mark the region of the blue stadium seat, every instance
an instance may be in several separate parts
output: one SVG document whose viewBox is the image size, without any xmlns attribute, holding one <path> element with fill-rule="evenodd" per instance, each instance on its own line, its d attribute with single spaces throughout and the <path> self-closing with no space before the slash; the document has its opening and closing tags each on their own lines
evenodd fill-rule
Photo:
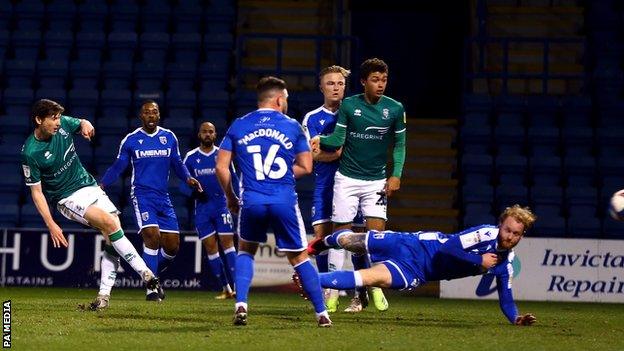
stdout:
<svg viewBox="0 0 624 351">
<path fill-rule="evenodd" d="M 491 128 L 489 126 L 471 125 L 464 125 L 460 130 L 460 144 L 463 153 L 474 154 L 486 154 L 490 153 L 492 138 Z"/>
<path fill-rule="evenodd" d="M 18 226 L 19 220 L 19 204 L 15 203 L 0 202 L 0 228 L 13 228 Z"/>
<path fill-rule="evenodd" d="M 139 9 L 138 3 L 134 1 L 116 1 L 111 4 L 110 12 L 111 14 L 111 24 L 113 32 L 121 32 L 136 33 L 138 29 Z"/>
<path fill-rule="evenodd" d="M 211 78 L 207 78 L 205 79 L 201 79 L 200 84 L 200 95 L 204 92 L 222 92 L 227 91 L 227 86 L 228 82 L 226 80 Z"/>
<path fill-rule="evenodd" d="M 212 14 L 220 18 L 229 18 L 234 16 L 235 11 L 234 2 L 229 0 L 211 0 L 206 9 L 207 14 Z"/>
<path fill-rule="evenodd" d="M 200 77 L 203 81 L 212 79 L 213 80 L 219 80 L 224 82 L 228 79 L 229 75 L 230 54 L 229 51 L 209 51 L 207 53 L 206 62 L 201 64 L 199 69 Z"/>
<path fill-rule="evenodd" d="M 204 36 L 204 48 L 207 52 L 208 58 L 214 52 L 228 52 L 233 49 L 234 43 L 234 39 L 232 34 L 228 32 L 223 32 L 221 33 L 211 33 Z"/>
<path fill-rule="evenodd" d="M 0 124 L 3 128 L 1 130 L 11 131 L 13 134 L 25 136 L 31 133 L 32 129 L 30 123 L 30 119 L 28 114 L 22 115 L 0 115 Z"/>
<path fill-rule="evenodd" d="M 162 32 L 147 32 L 140 35 L 140 44 L 142 60 L 145 62 L 163 63 L 167 61 L 167 55 L 170 42 L 170 37 L 168 33 Z"/>
<path fill-rule="evenodd" d="M 72 31 L 74 26 L 74 22 L 77 11 L 77 7 L 75 3 L 71 1 L 56 0 L 49 3 L 46 8 L 46 16 L 49 30 L 56 31 Z"/>
<path fill-rule="evenodd" d="M 0 28 L 0 59 L 3 59 L 4 57 L 10 42 L 10 36 L 9 31 Z"/>
<path fill-rule="evenodd" d="M 578 96 L 570 96 L 562 99 L 562 104 L 563 116 L 562 121 L 564 126 L 591 127 L 592 125 L 591 115 L 592 103 L 590 97 Z"/>
<path fill-rule="evenodd" d="M 621 142 L 624 138 L 624 128 L 617 128 L 613 127 L 609 128 L 604 127 L 602 128 L 598 128 L 596 132 L 596 138 L 598 146 L 599 153 L 602 157 L 616 159 L 620 158 L 624 153 L 624 143 Z"/>
<path fill-rule="evenodd" d="M 110 61 L 114 62 L 133 63 L 135 51 L 137 47 L 138 37 L 136 33 L 133 31 L 131 32 L 113 32 L 108 35 L 108 48 L 110 57 Z"/>
<path fill-rule="evenodd" d="M 488 113 L 482 112 L 471 112 L 466 114 L 461 117 L 463 126 L 490 126 L 490 117 Z"/>
<path fill-rule="evenodd" d="M 16 162 L 21 160 L 21 148 L 24 143 L 25 139 L 24 135 L 18 134 L 10 134 L 6 133 L 0 136 L 0 162 Z M 25 116 L 20 118 L 26 118 Z"/>
<path fill-rule="evenodd" d="M 560 108 L 560 102 L 557 97 L 548 95 L 535 95 L 527 97 L 527 109 L 529 126 L 545 126 L 554 127 L 558 125 L 559 112 Z"/>
<path fill-rule="evenodd" d="M 173 22 L 176 32 L 181 33 L 196 33 L 200 32 L 200 23 L 203 13 L 203 8 L 200 1 L 194 0 L 179 0 L 173 10 Z"/>
<path fill-rule="evenodd" d="M 44 16 L 44 2 L 39 0 L 23 0 L 15 4 L 14 13 L 19 31 L 38 30 L 42 28 Z"/>
<path fill-rule="evenodd" d="M 72 32 L 68 30 L 64 31 L 48 31 L 44 36 L 44 54 L 47 60 L 56 61 L 67 61 L 69 60 L 74 41 L 74 37 Z"/>
<path fill-rule="evenodd" d="M 197 64 L 199 60 L 199 56 L 201 48 L 201 35 L 197 33 L 176 33 L 172 35 L 171 44 L 173 48 L 173 54 L 175 62 L 182 63 Z"/>
<path fill-rule="evenodd" d="M 31 89 L 33 85 L 34 72 L 36 72 L 36 61 L 32 60 L 11 60 L 4 63 L 6 76 L 7 76 L 6 81 L 7 86 L 11 88 L 22 89 Z"/>
<path fill-rule="evenodd" d="M 138 90 L 134 91 L 133 96 L 133 108 L 136 112 L 135 115 L 138 116 L 139 111 L 144 101 L 149 100 L 153 100 L 159 105 L 161 116 L 166 112 L 164 108 L 165 96 L 164 92 L 162 90 L 150 89 L 148 90 Z"/>
<path fill-rule="evenodd" d="M 197 95 L 194 91 L 190 90 L 170 90 L 166 96 L 166 103 L 168 110 L 167 117 L 187 116 L 192 118 L 195 114 L 195 110 L 197 102 Z"/>
<path fill-rule="evenodd" d="M 93 163 L 93 142 L 91 142 L 79 135 L 75 135 L 74 140 L 75 148 L 81 162 L 85 167 L 85 168 L 90 169 Z M 93 123 L 93 118 L 88 120 Z"/>
<path fill-rule="evenodd" d="M 528 190 L 526 186 L 512 184 L 508 185 L 504 184 L 496 187 L 495 195 L 496 201 L 496 208 L 500 211 L 507 207 L 515 204 L 519 204 L 523 206 L 528 205 L 529 201 Z"/>
<path fill-rule="evenodd" d="M 131 103 L 131 94 L 129 90 L 106 89 L 102 91 L 100 96 L 101 114 L 97 121 L 97 128 L 103 133 L 122 133 L 127 131 L 128 127 L 128 116 Z"/>
<path fill-rule="evenodd" d="M 25 118 L 30 115 L 31 105 L 33 101 L 34 96 L 34 92 L 30 89 L 19 89 L 7 88 L 4 92 L 5 109 L 6 115 L 12 118 Z"/>
<path fill-rule="evenodd" d="M 41 218 L 36 208 L 30 199 L 25 204 L 21 206 L 20 211 L 20 221 L 19 226 L 26 228 L 45 228 L 45 224 Z"/>
<path fill-rule="evenodd" d="M 562 129 L 562 137 L 563 149 L 566 156 L 575 157 L 589 157 L 593 155 L 594 151 L 594 135 L 593 130 L 582 127 L 573 127 L 565 128 Z"/>
<path fill-rule="evenodd" d="M 491 156 L 487 155 L 482 155 L 464 154 L 461 158 L 462 181 L 467 185 L 488 185 L 492 183 L 493 167 L 493 161 Z"/>
<path fill-rule="evenodd" d="M 464 216 L 468 216 L 475 217 L 473 216 L 491 215 L 492 213 L 492 208 L 490 204 L 486 203 L 465 203 L 463 208 L 464 214 Z"/>
<path fill-rule="evenodd" d="M 120 216 L 121 223 L 124 230 L 135 229 L 136 227 L 136 216 L 134 208 L 132 205 L 133 204 L 129 204 L 124 207 Z"/>
<path fill-rule="evenodd" d="M 163 120 L 163 127 L 171 130 L 175 133 L 178 138 L 179 144 L 184 138 L 185 145 L 189 145 L 188 144 L 190 137 L 196 134 L 194 120 L 192 116 L 174 115 L 176 116 L 169 116 Z M 183 152 L 182 147 L 179 151 Z"/>
<path fill-rule="evenodd" d="M 12 162 L 0 161 L 0 168 L 3 170 L 3 174 L 0 178 L 0 193 L 5 199 L 16 200 L 19 196 L 19 190 L 24 181 L 23 176 L 21 165 L 16 162 Z M 22 138 L 22 144 L 25 139 L 26 138 Z M 6 194 L 13 194 L 11 195 L 4 195 Z M 2 203 L 1 198 L 0 203 Z"/>
<path fill-rule="evenodd" d="M 95 142 L 94 155 L 94 163 L 97 165 L 95 166 L 104 164 L 105 165 L 110 166 L 116 158 L 119 150 L 119 146 L 121 141 L 125 134 L 125 133 L 117 131 L 116 134 L 98 134 L 97 139 Z"/>
<path fill-rule="evenodd" d="M 17 60 L 37 60 L 39 55 L 39 50 L 41 42 L 41 32 L 36 30 L 31 30 L 29 31 L 16 31 L 12 32 L 11 43 L 14 49 L 14 58 Z"/>
<path fill-rule="evenodd" d="M 165 69 L 164 62 L 154 61 L 155 62 L 147 61 L 135 64 L 134 70 L 135 74 L 135 86 L 140 90 L 161 90 L 163 87 L 163 83 L 165 75 Z"/>
<path fill-rule="evenodd" d="M 91 121 L 94 121 L 99 100 L 99 92 L 95 89 L 78 88 L 70 90 L 68 94 L 68 104 L 66 110 L 69 115 L 79 118 L 85 118 Z"/>
<path fill-rule="evenodd" d="M 56 89 L 67 87 L 67 80 L 69 69 L 68 61 L 64 60 L 57 61 L 51 60 L 47 60 L 43 61 L 39 61 L 37 65 L 38 79 L 41 88 Z"/>
<path fill-rule="evenodd" d="M 495 102 L 496 106 L 496 110 L 500 113 L 510 112 L 511 113 L 523 113 L 526 111 L 527 103 L 526 97 L 517 95 L 501 95 L 497 97 Z"/>
<path fill-rule="evenodd" d="M 35 99 L 39 100 L 40 99 L 49 99 L 57 102 L 64 106 L 67 101 L 67 94 L 65 89 L 42 88 L 36 91 L 35 95 Z"/>
<path fill-rule="evenodd" d="M 205 27 L 205 33 L 208 34 L 223 33 L 227 33 L 232 32 L 233 26 L 234 28 L 233 18 L 229 17 L 221 17 L 217 15 L 208 7 L 204 15 Z"/>
<path fill-rule="evenodd" d="M 618 221 L 614 219 L 607 215 L 602 221 L 603 237 L 605 239 L 624 239 L 624 221 Z"/>
<path fill-rule="evenodd" d="M 141 21 L 143 25 L 143 32 L 168 32 L 171 13 L 171 6 L 167 0 L 151 0 L 147 6 L 143 6 L 141 10 Z"/>
<path fill-rule="evenodd" d="M 554 216 L 561 217 L 563 214 L 563 210 L 561 204 L 540 203 L 532 205 L 532 210 L 538 217 L 541 221 L 541 216 Z"/>
<path fill-rule="evenodd" d="M 482 94 L 464 94 L 463 99 L 463 107 L 464 111 L 468 113 L 473 112 L 477 112 L 489 114 L 493 108 L 493 103 L 492 99 L 490 95 Z"/>
<path fill-rule="evenodd" d="M 105 62 L 103 66 L 103 70 L 102 74 L 103 78 L 104 86 L 107 89 L 130 89 L 132 82 L 133 67 L 131 61 L 113 61 L 109 62 Z"/>
<path fill-rule="evenodd" d="M 464 203 L 487 203 L 491 204 L 494 199 L 494 188 L 489 185 L 473 185 L 469 186 L 462 186 L 462 196 Z"/>
<path fill-rule="evenodd" d="M 201 111 L 202 118 L 211 118 L 217 115 L 222 115 L 224 110 L 226 109 L 229 103 L 229 94 L 224 91 L 204 91 L 202 90 L 199 95 L 199 107 Z"/>
<path fill-rule="evenodd" d="M 87 90 L 95 89 L 98 87 L 100 76 L 100 60 L 92 61 L 82 60 L 80 61 L 73 61 L 70 65 L 70 73 L 71 85 L 73 89 L 80 90 L 84 89 Z"/>
<path fill-rule="evenodd" d="M 1 1 L 0 4 L 0 31 L 3 31 L 9 29 L 9 26 L 11 18 L 13 11 L 13 7 L 10 1 Z"/>
<path fill-rule="evenodd" d="M 559 208 L 562 203 L 564 198 L 563 190 L 560 186 L 537 185 L 530 188 L 530 194 L 531 202 L 534 206 L 539 204 L 544 205 L 555 205 Z"/>
<path fill-rule="evenodd" d="M 500 184 L 519 185 L 528 184 L 528 165 L 527 158 L 523 156 L 519 156 L 500 154 L 495 158 L 495 166 L 496 176 Z"/>
<path fill-rule="evenodd" d="M 496 150 L 499 155 L 524 155 L 526 150 L 526 144 L 525 131 L 522 126 L 515 126 L 500 124 L 494 128 L 494 138 L 496 145 Z"/>
<path fill-rule="evenodd" d="M 555 156 L 560 154 L 559 135 L 559 129 L 555 127 L 543 126 L 533 126 L 528 129 L 528 140 L 529 152 L 531 155 L 548 156 Z"/>
<path fill-rule="evenodd" d="M 102 32 L 88 32 L 84 30 L 76 34 L 76 51 L 78 60 L 84 62 L 91 62 L 99 64 L 102 58 L 103 49 L 106 43 L 106 35 Z"/>
<path fill-rule="evenodd" d="M 597 173 L 596 170 L 596 160 L 592 157 L 566 156 L 563 162 L 564 172 L 567 184 L 574 187 L 583 186 L 595 186 Z"/>
<path fill-rule="evenodd" d="M 613 127 L 618 128 L 624 128 L 624 121 L 621 117 L 621 112 L 624 107 L 624 103 L 619 100 L 619 89 L 618 92 L 618 100 L 607 106 L 602 108 L 598 113 L 598 121 L 600 127 L 605 127 L 609 128 Z"/>
<path fill-rule="evenodd" d="M 109 10 L 108 5 L 106 0 L 86 0 L 79 3 L 78 12 L 79 28 L 80 26 L 81 31 L 92 32 L 104 32 L 106 22 Z"/>
<path fill-rule="evenodd" d="M 531 231 L 531 236 L 540 237 L 561 237 L 565 236 L 566 232 L 566 223 L 565 219 L 561 216 L 556 215 L 544 214 L 537 213 L 539 220 L 535 222 L 534 226 Z"/>
<path fill-rule="evenodd" d="M 589 214 L 584 216 L 578 215 L 570 216 L 567 221 L 568 234 L 572 237 L 577 238 L 601 238 L 601 221 L 596 217 Z"/>
<path fill-rule="evenodd" d="M 197 69 L 196 65 L 192 64 L 180 63 L 168 63 L 166 69 L 166 73 L 169 89 L 174 90 L 193 90 L 196 81 L 197 75 Z"/>
<path fill-rule="evenodd" d="M 497 221 L 496 219 L 493 215 L 489 214 L 481 214 L 477 215 L 467 214 L 463 216 L 463 226 L 464 228 L 468 228 L 477 226 L 489 223 L 493 224 L 498 222 Z"/>
<path fill-rule="evenodd" d="M 531 183 L 537 185 L 561 185 L 562 175 L 561 168 L 562 170 L 561 158 L 554 156 L 534 156 L 529 159 L 529 167 Z"/>
</svg>

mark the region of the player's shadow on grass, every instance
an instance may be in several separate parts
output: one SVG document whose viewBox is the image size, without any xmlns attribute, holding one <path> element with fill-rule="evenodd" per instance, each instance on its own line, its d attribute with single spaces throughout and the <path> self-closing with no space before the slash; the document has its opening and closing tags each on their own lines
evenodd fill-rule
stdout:
<svg viewBox="0 0 624 351">
<path fill-rule="evenodd" d="M 105 316 L 112 319 L 116 319 L 123 320 L 121 319 L 132 320 L 137 320 L 160 321 L 167 322 L 171 321 L 182 322 L 193 322 L 204 323 L 211 320 L 209 318 L 187 317 L 174 316 L 152 315 L 139 315 L 133 314 L 111 313 L 106 313 Z"/>
</svg>

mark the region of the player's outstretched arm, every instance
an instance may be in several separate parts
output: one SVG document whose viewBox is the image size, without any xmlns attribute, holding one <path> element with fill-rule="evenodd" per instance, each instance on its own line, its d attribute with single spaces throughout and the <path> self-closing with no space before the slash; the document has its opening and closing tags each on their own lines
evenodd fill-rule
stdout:
<svg viewBox="0 0 624 351">
<path fill-rule="evenodd" d="M 80 122 L 80 134 L 86 139 L 90 141 L 91 141 L 91 139 L 95 134 L 95 130 L 93 126 L 89 121 L 85 119 L 81 119 Z"/>
<path fill-rule="evenodd" d="M 54 247 L 57 248 L 62 246 L 67 248 L 68 244 L 66 239 L 63 234 L 62 230 L 54 220 L 52 216 L 48 205 L 44 195 L 42 191 L 41 183 L 39 183 L 34 185 L 30 185 L 31 195 L 36 208 L 44 221 L 50 232 Z"/>
</svg>

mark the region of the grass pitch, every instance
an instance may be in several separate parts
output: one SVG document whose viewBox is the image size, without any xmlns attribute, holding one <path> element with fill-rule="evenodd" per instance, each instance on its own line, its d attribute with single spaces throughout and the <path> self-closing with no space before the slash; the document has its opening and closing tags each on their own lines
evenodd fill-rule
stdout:
<svg viewBox="0 0 624 351">
<path fill-rule="evenodd" d="M 161 303 L 145 302 L 142 290 L 114 290 L 110 309 L 99 312 L 80 311 L 77 306 L 88 303 L 95 296 L 96 290 L 45 288 L 0 288 L 0 300 L 12 299 L 12 347 L 18 350 L 135 350 L 150 349 L 177 350 L 186 349 L 241 350 L 440 350 L 624 350 L 624 304 L 606 304 L 518 302 L 520 311 L 536 313 L 539 322 L 531 327 L 516 327 L 509 324 L 499 310 L 497 301 L 444 300 L 397 294 L 389 295 L 390 309 L 382 314 L 371 306 L 360 314 L 335 313 L 331 316 L 334 323 L 332 328 L 318 328 L 310 305 L 294 294 L 250 293 L 249 326 L 239 327 L 232 326 L 233 300 L 214 301 L 215 292 L 168 291 L 167 299 Z M 341 308 L 346 307 L 349 298 L 341 298 Z"/>
</svg>

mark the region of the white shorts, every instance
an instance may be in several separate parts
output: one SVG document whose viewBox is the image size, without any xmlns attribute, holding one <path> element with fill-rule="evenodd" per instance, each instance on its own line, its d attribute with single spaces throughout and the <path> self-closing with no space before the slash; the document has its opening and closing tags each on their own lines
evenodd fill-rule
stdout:
<svg viewBox="0 0 624 351">
<path fill-rule="evenodd" d="M 80 223 L 89 226 L 89 224 L 84 216 L 89 206 L 94 205 L 109 213 L 118 214 L 120 213 L 115 206 L 110 200 L 104 191 L 98 186 L 87 186 L 78 190 L 69 196 L 60 200 L 57 204 L 58 211 L 65 217 L 69 219 Z"/>
<path fill-rule="evenodd" d="M 386 180 L 384 179 L 370 181 L 351 178 L 343 175 L 336 171 L 334 183 L 334 193 L 332 211 L 332 222 L 340 224 L 347 223 L 351 223 L 355 217 L 359 207 L 364 218 L 372 217 L 387 220 L 387 203 L 386 196 L 383 192 L 385 186 Z"/>
</svg>

